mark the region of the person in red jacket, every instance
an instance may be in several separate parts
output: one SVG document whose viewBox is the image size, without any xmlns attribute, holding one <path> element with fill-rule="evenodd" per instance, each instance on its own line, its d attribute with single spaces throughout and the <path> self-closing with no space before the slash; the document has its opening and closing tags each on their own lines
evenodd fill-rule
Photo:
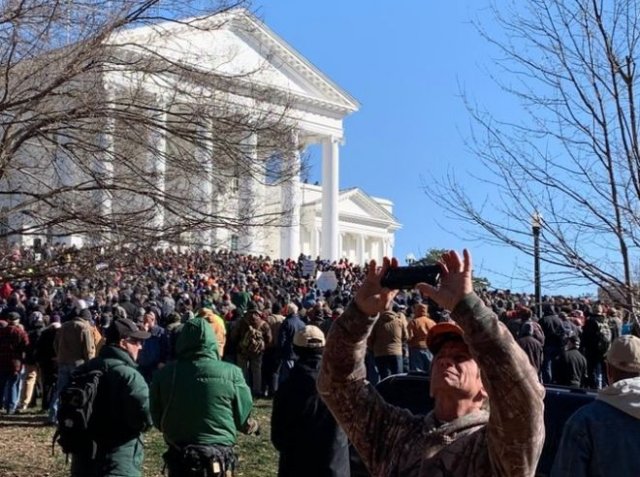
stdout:
<svg viewBox="0 0 640 477">
<path fill-rule="evenodd" d="M 15 312 L 10 312 L 7 317 L 8 326 L 0 329 L 0 387 L 2 402 L 0 403 L 8 414 L 14 414 L 18 405 L 20 394 L 20 374 L 25 356 L 26 351 L 29 343 L 28 336 L 24 330 L 20 325 L 20 315 Z"/>
</svg>

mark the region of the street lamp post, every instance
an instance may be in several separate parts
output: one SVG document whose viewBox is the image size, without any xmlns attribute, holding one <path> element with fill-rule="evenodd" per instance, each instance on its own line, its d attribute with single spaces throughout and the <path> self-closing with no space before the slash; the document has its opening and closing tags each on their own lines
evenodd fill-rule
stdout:
<svg viewBox="0 0 640 477">
<path fill-rule="evenodd" d="M 416 259 L 413 253 L 409 253 L 405 258 L 405 262 L 410 266 L 416 261 Z"/>
<path fill-rule="evenodd" d="M 539 240 L 542 223 L 542 216 L 536 211 L 532 216 L 531 223 L 534 240 L 534 272 L 535 294 L 535 303 L 536 313 L 538 317 L 542 317 L 541 289 L 540 268 L 540 244 Z"/>
</svg>

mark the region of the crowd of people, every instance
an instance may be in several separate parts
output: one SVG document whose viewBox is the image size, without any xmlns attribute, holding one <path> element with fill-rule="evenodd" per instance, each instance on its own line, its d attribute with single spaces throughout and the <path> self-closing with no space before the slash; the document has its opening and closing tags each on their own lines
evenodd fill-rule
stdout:
<svg viewBox="0 0 640 477">
<path fill-rule="evenodd" d="M 95 452 L 72 459 L 72 475 L 140 475 L 141 450 L 139 435 L 153 425 L 162 431 L 168 448 L 165 458 L 170 476 L 187 475 L 186 467 L 196 469 L 209 458 L 219 466 L 197 475 L 231 475 L 235 465 L 234 450 L 237 432 L 255 433 L 258 425 L 251 418 L 252 398 L 274 398 L 272 441 L 281 454 L 281 475 L 302 475 L 296 465 L 325 469 L 316 475 L 348 475 L 348 437 L 359 442 L 365 453 L 372 452 L 369 435 L 343 433 L 356 411 L 344 408 L 355 395 L 364 398 L 362 387 L 350 387 L 328 367 L 322 389 L 330 395 L 319 397 L 316 387 L 330 330 L 338 323 L 350 323 L 358 318 L 352 309 L 357 296 L 371 278 L 365 267 L 342 260 L 332 263 L 301 256 L 298 260 L 274 260 L 225 252 L 123 249 L 80 249 L 58 247 L 37 251 L 26 249 L 6 255 L 2 263 L 7 273 L 20 278 L 5 279 L 0 286 L 0 386 L 3 410 L 12 415 L 38 403 L 52 425 L 57 425 L 62 392 L 80 371 L 101 369 L 107 379 L 96 405 L 105 429 L 117 421 L 117 429 L 97 442 L 109 442 Z M 473 316 L 492 317 L 506 325 L 510 340 L 533 369 L 535 382 L 600 389 L 610 384 L 605 359 L 616 338 L 640 333 L 635 318 L 612 305 L 584 299 L 545 297 L 540 317 L 532 295 L 475 289 L 474 300 L 468 303 Z M 401 290 L 369 313 L 380 318 L 355 332 L 361 341 L 366 381 L 373 384 L 390 375 L 410 371 L 430 372 L 439 355 L 455 352 L 433 341 L 443 328 L 448 335 L 471 336 L 471 317 L 461 329 L 453 305 L 427 290 Z M 479 382 L 473 408 L 479 411 L 487 397 L 502 399 L 500 392 Z M 355 345 L 346 334 L 335 332 L 344 342 L 335 354 L 340 361 L 352 363 L 345 353 Z M 330 271 L 335 278 L 334 287 L 319 289 L 316 275 Z M 481 367 L 525 366 L 520 359 L 499 362 L 479 361 Z M 538 388 L 531 384 L 528 405 L 539 398 Z M 373 457 L 370 466 L 389 470 L 390 458 L 383 465 Z M 507 338 L 494 329 L 491 336 L 497 342 Z M 493 360 L 505 354 L 499 347 L 493 350 Z M 309 442 L 309 427 L 314 427 L 314 442 Z M 537 442 L 540 430 L 531 428 Z M 522 458 L 508 464 L 520 467 Z M 485 455 L 476 464 L 488 464 Z M 217 449 L 213 458 L 206 450 Z"/>
</svg>

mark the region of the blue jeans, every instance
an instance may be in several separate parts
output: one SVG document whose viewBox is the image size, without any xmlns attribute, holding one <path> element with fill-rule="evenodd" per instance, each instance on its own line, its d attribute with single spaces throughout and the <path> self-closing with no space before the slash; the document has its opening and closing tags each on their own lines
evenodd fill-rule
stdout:
<svg viewBox="0 0 640 477">
<path fill-rule="evenodd" d="M 375 386 L 379 382 L 380 378 L 376 364 L 373 354 L 370 350 L 366 350 L 365 358 L 366 378 L 371 384 Z"/>
<path fill-rule="evenodd" d="M 607 378 L 605 372 L 606 367 L 604 359 L 588 357 L 587 362 L 587 370 L 588 386 L 595 389 L 601 389 L 607 386 Z"/>
<path fill-rule="evenodd" d="M 390 355 L 386 356 L 381 356 L 375 357 L 375 361 L 378 372 L 380 379 L 383 379 L 389 376 L 402 373 L 403 369 L 403 357 L 400 355 Z"/>
<path fill-rule="evenodd" d="M 409 365 L 411 371 L 422 371 L 430 374 L 431 364 L 433 359 L 433 355 L 428 349 L 414 348 L 409 348 Z"/>
<path fill-rule="evenodd" d="M 548 384 L 552 383 L 553 379 L 552 370 L 552 364 L 555 359 L 559 356 L 562 350 L 560 347 L 554 346 L 547 346 L 543 348 L 543 361 L 541 370 L 542 380 L 544 384 Z"/>
<path fill-rule="evenodd" d="M 2 372 L 0 375 L 0 389 L 2 392 L 2 407 L 9 413 L 14 413 L 18 405 L 20 393 L 20 380 L 21 376 L 20 373 Z"/>
<path fill-rule="evenodd" d="M 56 418 L 58 407 L 58 402 L 60 391 L 66 387 L 71 380 L 71 375 L 77 367 L 75 364 L 62 364 L 58 366 L 58 375 L 55 388 L 49 409 L 49 422 L 56 422 Z"/>
</svg>

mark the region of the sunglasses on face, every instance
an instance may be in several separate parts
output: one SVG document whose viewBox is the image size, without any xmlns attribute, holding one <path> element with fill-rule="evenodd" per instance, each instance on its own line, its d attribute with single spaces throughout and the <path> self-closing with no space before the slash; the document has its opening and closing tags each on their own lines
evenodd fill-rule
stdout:
<svg viewBox="0 0 640 477">
<path fill-rule="evenodd" d="M 126 341 L 131 344 L 141 346 L 143 345 L 143 340 L 134 338 L 127 338 Z"/>
</svg>

